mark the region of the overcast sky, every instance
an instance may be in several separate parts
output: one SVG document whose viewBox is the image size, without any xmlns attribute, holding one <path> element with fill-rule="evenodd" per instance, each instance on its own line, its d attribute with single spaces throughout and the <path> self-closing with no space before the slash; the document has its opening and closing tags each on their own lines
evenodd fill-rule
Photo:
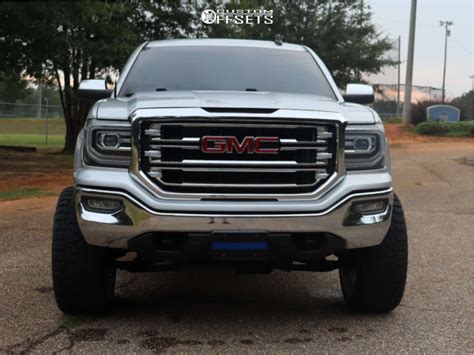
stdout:
<svg viewBox="0 0 474 355">
<path fill-rule="evenodd" d="M 474 31 L 473 25 L 474 17 L 474 0 L 418 0 L 413 83 L 416 85 L 429 86 L 441 88 L 442 84 L 442 74 L 444 50 L 444 28 L 439 25 L 439 20 L 452 20 L 454 24 L 451 28 L 451 35 L 448 39 L 448 52 L 446 82 L 447 97 L 457 96 L 472 89 L 472 80 L 468 77 L 474 74 L 474 59 L 473 55 Z M 406 61 L 409 25 L 410 8 L 411 0 L 366 0 L 371 6 L 373 13 L 373 19 L 383 33 L 394 39 L 401 35 L 401 50 L 402 61 Z M 374 82 L 390 84 L 396 83 L 396 69 L 385 70 L 385 75 L 379 75 L 370 81 Z M 405 82 L 405 64 L 402 65 L 401 83 Z"/>
</svg>

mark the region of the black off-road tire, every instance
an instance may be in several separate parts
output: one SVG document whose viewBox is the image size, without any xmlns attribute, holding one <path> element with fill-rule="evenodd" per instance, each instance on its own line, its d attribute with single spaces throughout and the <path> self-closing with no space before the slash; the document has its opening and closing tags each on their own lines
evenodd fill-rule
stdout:
<svg viewBox="0 0 474 355">
<path fill-rule="evenodd" d="M 380 245 L 373 247 L 348 251 L 342 258 L 342 266 L 340 270 L 340 281 L 345 302 L 354 310 L 371 313 L 388 313 L 399 305 L 404 293 L 407 273 L 408 253 L 407 232 L 403 209 L 398 198 L 395 194 L 391 223 L 390 227 L 383 241 Z"/>
<path fill-rule="evenodd" d="M 106 310 L 115 288 L 115 269 L 110 250 L 103 248 L 92 246 L 86 243 L 77 223 L 73 193 L 74 187 L 68 187 L 61 193 L 57 205 L 54 220 L 52 248 L 52 270 L 54 291 L 57 304 L 60 310 L 67 314 L 96 313 Z"/>
</svg>

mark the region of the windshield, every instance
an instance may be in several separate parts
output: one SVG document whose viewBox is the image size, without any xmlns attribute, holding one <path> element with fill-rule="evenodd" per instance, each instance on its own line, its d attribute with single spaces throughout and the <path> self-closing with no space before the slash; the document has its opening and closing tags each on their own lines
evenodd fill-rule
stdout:
<svg viewBox="0 0 474 355">
<path fill-rule="evenodd" d="M 332 99 L 336 99 L 332 89 L 312 56 L 307 51 L 299 51 L 276 49 L 245 47 L 188 46 L 149 47 L 140 53 L 127 76 L 120 92 L 120 96 L 130 96 L 137 92 L 152 91 L 197 90 L 240 91 L 261 91 L 318 95 Z"/>
</svg>

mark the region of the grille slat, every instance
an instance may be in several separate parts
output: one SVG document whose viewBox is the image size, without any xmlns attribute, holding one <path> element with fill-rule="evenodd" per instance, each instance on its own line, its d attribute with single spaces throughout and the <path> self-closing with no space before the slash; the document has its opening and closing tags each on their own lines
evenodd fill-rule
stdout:
<svg viewBox="0 0 474 355">
<path fill-rule="evenodd" d="M 224 168 L 231 166 L 253 166 L 284 167 L 303 167 L 314 168 L 318 166 L 326 165 L 325 161 L 313 163 L 299 163 L 295 161 L 256 161 L 234 160 L 184 160 L 180 162 L 178 161 L 171 161 L 163 162 L 160 160 L 154 163 L 153 166 L 157 166 L 166 167 L 174 165 L 181 167 L 197 165 L 206 166 L 221 166 Z M 157 153 L 159 152 L 149 152 L 146 156 L 150 156 L 157 157 L 156 155 L 148 155 L 148 154 Z"/>
<path fill-rule="evenodd" d="M 314 184 L 243 184 L 234 183 L 230 184 L 219 184 L 220 187 L 224 187 L 232 189 L 245 188 L 250 188 L 248 187 L 255 188 L 282 188 L 307 187 L 314 186 Z M 207 187 L 210 185 L 206 183 L 174 183 L 162 182 L 162 184 L 169 186 L 192 187 Z"/>
<path fill-rule="evenodd" d="M 247 122 L 243 119 L 235 119 L 181 120 L 161 122 L 152 120 L 144 120 L 141 125 L 140 154 L 140 168 L 152 181 L 165 191 L 180 193 L 261 194 L 295 194 L 313 192 L 336 171 L 337 125 L 334 123 L 294 123 L 289 120 L 274 122 L 263 121 L 257 122 Z M 239 145 L 247 137 L 267 137 L 278 138 L 266 143 L 265 148 L 278 150 L 267 154 L 254 153 L 244 146 L 241 151 L 231 148 L 229 153 L 204 152 L 201 147 L 201 140 L 204 136 L 221 138 L 234 137 Z"/>
<path fill-rule="evenodd" d="M 167 167 L 152 167 L 149 173 L 151 175 L 155 172 L 160 172 L 164 170 L 171 170 L 194 171 L 200 171 L 227 172 L 242 171 L 257 172 L 278 173 L 285 172 L 308 171 L 313 171 L 316 173 L 320 172 L 323 173 L 327 173 L 327 171 L 323 169 L 320 171 L 316 170 L 312 167 L 302 168 L 273 168 L 249 167 L 248 168 L 232 167 L 221 168 L 203 167 L 199 167 L 179 166 L 171 167 L 165 166 Z"/>
</svg>

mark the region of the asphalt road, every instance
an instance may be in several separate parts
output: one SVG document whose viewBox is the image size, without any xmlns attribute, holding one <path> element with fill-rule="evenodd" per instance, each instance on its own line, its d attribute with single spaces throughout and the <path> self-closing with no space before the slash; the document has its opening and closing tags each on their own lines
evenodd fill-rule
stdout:
<svg viewBox="0 0 474 355">
<path fill-rule="evenodd" d="M 400 307 L 388 315 L 368 316 L 349 312 L 344 306 L 336 272 L 327 273 L 275 272 L 269 275 L 236 275 L 223 271 L 201 273 L 119 274 L 116 302 L 112 311 L 101 317 L 66 317 L 59 312 L 54 302 L 50 268 L 50 238 L 55 198 L 43 198 L 0 203 L 0 351 L 73 352 L 285 352 L 338 353 L 451 352 L 474 353 L 474 164 L 474 143 L 442 143 L 399 146 L 393 149 L 393 166 L 397 191 L 405 207 L 408 224 L 410 249 L 408 282 L 405 296 Z"/>
</svg>

